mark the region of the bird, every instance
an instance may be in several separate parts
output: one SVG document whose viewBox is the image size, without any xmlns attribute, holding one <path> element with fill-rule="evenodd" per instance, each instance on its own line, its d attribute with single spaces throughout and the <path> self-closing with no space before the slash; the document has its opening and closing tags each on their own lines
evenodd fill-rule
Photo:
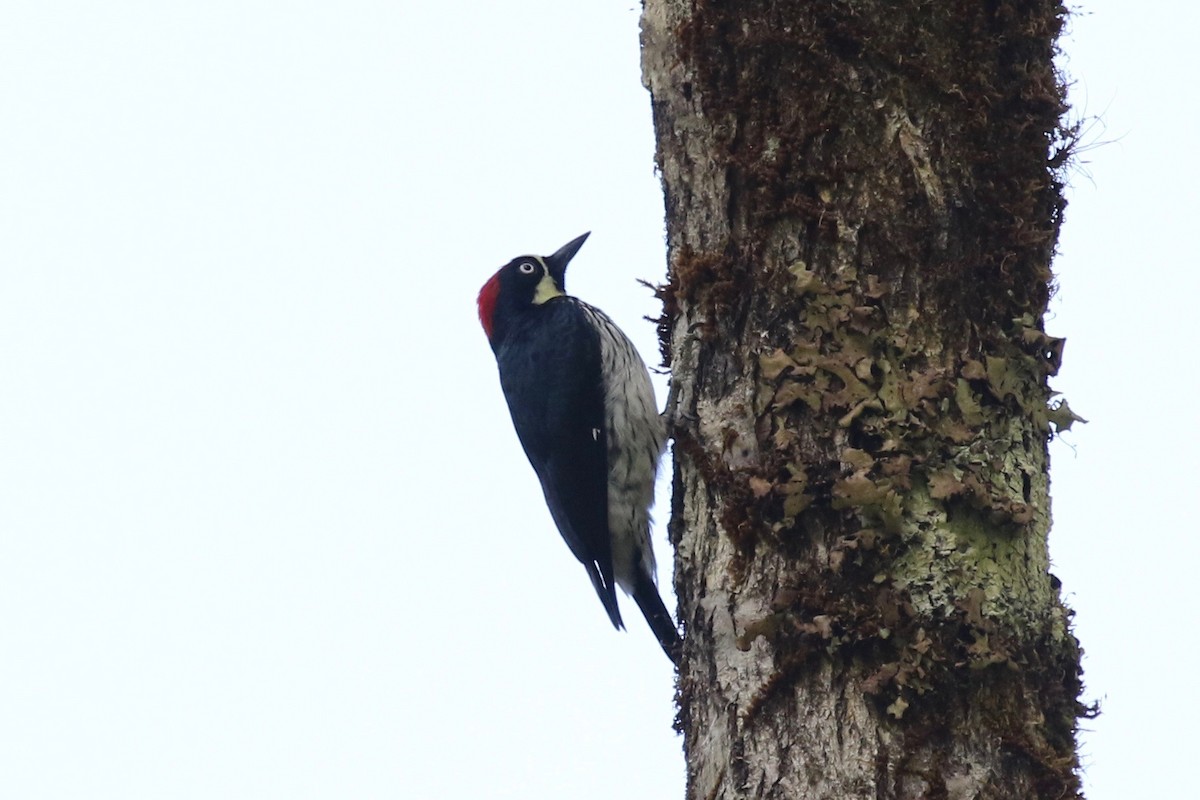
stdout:
<svg viewBox="0 0 1200 800">
<path fill-rule="evenodd" d="M 615 590 L 618 586 L 635 601 L 666 655 L 677 664 L 681 646 L 680 634 L 658 591 L 649 529 L 656 473 L 666 438 L 666 427 L 659 414 L 647 367 L 631 341 L 603 311 L 565 292 L 566 267 L 590 235 L 588 231 L 548 256 L 525 255 L 512 259 L 485 283 L 476 298 L 480 322 L 496 359 L 501 387 L 519 440 L 539 480 L 551 517 L 572 554 L 584 567 L 614 628 L 624 628 Z"/>
</svg>

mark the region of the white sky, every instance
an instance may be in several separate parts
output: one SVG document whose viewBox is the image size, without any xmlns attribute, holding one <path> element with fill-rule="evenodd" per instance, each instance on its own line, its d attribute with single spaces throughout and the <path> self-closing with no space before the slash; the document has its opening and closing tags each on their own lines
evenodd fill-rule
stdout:
<svg viewBox="0 0 1200 800">
<path fill-rule="evenodd" d="M 653 298 L 634 279 L 663 277 L 662 213 L 646 94 L 640 85 L 635 4 L 539 2 L 72 2 L 0 0 L 0 795 L 6 798 L 538 798 L 681 797 L 681 743 L 671 731 L 673 672 L 629 603 L 630 633 L 614 634 L 584 575 L 556 534 L 508 418 L 473 303 L 477 289 L 498 265 L 523 252 L 549 252 L 586 229 L 595 232 L 570 269 L 570 289 L 610 312 L 654 361 Z M 1200 13 L 1182 1 L 1143 6 L 1096 0 L 1065 42 L 1080 113 L 1104 117 L 1092 139 L 1120 141 L 1091 150 L 1072 190 L 1050 331 L 1070 339 L 1058 387 L 1090 422 L 1055 445 L 1053 557 L 1086 646 L 1089 696 L 1105 700 L 1084 746 L 1091 800 L 1181 795 L 1196 742 L 1186 711 L 1195 668 L 1193 574 L 1200 557 L 1192 510 L 1197 272 L 1183 242 L 1198 204 L 1191 96 Z"/>
</svg>

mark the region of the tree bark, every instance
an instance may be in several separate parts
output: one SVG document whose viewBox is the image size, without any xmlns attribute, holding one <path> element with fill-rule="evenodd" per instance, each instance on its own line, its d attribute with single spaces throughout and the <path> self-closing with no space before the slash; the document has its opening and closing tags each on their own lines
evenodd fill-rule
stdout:
<svg viewBox="0 0 1200 800">
<path fill-rule="evenodd" d="M 689 798 L 1059 798 L 1079 796 L 1074 732 L 1082 714 L 1079 649 L 1048 562 L 1048 437 L 1078 418 L 1047 389 L 1061 357 L 1062 341 L 1045 335 L 1042 320 L 1051 289 L 1050 266 L 1064 204 L 1058 175 L 1072 132 L 1063 125 L 1064 89 L 1052 62 L 1065 11 L 1060 3 L 1034 0 L 813 0 L 644 0 L 642 73 L 651 92 L 666 211 L 670 267 L 660 333 L 673 376 L 675 480 L 670 531 L 676 550 L 676 587 L 687 636 L 680 671 L 678 724 L 685 736 Z"/>
</svg>

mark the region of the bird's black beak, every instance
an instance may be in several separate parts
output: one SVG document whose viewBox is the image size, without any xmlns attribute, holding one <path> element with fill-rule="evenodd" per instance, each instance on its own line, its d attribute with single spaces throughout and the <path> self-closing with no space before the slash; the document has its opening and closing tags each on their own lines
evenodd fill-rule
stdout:
<svg viewBox="0 0 1200 800">
<path fill-rule="evenodd" d="M 582 246 L 590 234 L 590 231 L 570 241 L 553 254 L 545 258 L 545 262 L 552 277 L 560 290 L 565 291 L 565 271 L 568 264 Z"/>
</svg>

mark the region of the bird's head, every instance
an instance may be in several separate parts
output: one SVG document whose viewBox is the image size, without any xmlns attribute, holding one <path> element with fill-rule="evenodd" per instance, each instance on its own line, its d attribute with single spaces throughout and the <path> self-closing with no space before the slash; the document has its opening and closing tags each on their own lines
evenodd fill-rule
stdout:
<svg viewBox="0 0 1200 800">
<path fill-rule="evenodd" d="M 525 255 L 514 259 L 496 272 L 480 290 L 477 301 L 480 321 L 490 341 L 495 342 L 506 318 L 565 295 L 565 272 L 567 265 L 588 237 L 588 232 L 570 241 L 550 256 Z"/>
</svg>

